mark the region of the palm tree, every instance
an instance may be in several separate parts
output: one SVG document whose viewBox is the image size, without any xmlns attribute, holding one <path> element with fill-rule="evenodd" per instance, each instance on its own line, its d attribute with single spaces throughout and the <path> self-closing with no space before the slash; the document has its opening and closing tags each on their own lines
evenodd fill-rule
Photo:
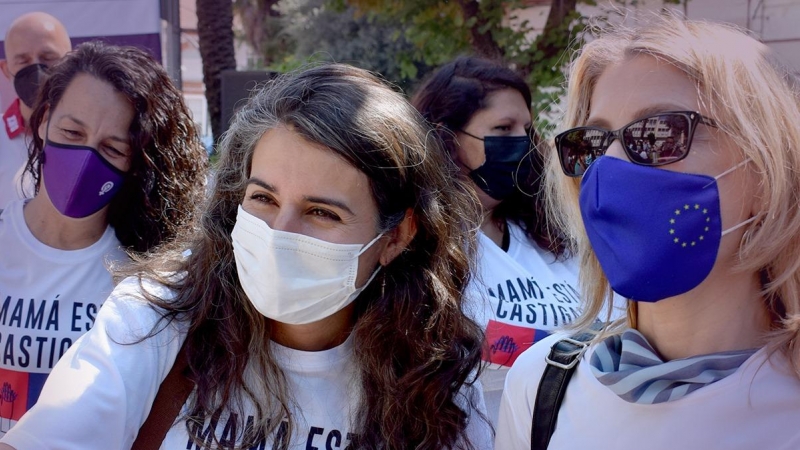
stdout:
<svg viewBox="0 0 800 450">
<path fill-rule="evenodd" d="M 213 135 L 216 143 L 219 139 L 225 124 L 221 124 L 221 73 L 226 70 L 231 70 L 236 68 L 234 45 L 232 0 L 196 0 L 196 6 L 198 25 L 199 48 L 203 64 L 203 74 L 210 121 Z"/>
</svg>

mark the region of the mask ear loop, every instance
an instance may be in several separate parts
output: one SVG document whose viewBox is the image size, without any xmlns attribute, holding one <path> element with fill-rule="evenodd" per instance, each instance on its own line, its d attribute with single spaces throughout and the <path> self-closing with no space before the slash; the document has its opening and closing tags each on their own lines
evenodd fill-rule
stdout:
<svg viewBox="0 0 800 450">
<path fill-rule="evenodd" d="M 750 158 L 746 158 L 746 159 L 739 163 L 726 170 L 720 174 L 714 177 L 715 181 L 719 180 L 722 177 L 736 170 L 750 162 L 751 160 Z M 726 230 L 722 231 L 721 237 L 755 221 L 757 217 L 754 216 Z"/>
<path fill-rule="evenodd" d="M 757 217 L 755 216 L 754 216 L 726 230 L 722 231 L 721 236 L 721 237 L 755 221 Z"/>
<path fill-rule="evenodd" d="M 360 251 L 356 254 L 356 256 L 360 256 L 362 254 L 366 251 L 373 245 L 382 237 L 385 235 L 385 231 L 380 233 L 375 237 L 375 238 L 368 243 L 364 245 Z"/>
<path fill-rule="evenodd" d="M 748 158 L 726 170 L 720 174 L 714 177 L 715 181 L 717 181 L 724 176 L 736 170 L 745 165 L 751 161 L 751 160 L 748 156 Z"/>
</svg>

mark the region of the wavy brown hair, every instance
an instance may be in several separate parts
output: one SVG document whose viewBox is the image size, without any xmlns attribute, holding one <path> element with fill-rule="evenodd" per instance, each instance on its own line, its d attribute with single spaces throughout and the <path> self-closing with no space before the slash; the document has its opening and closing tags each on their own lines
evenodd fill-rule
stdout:
<svg viewBox="0 0 800 450">
<path fill-rule="evenodd" d="M 110 84 L 130 102 L 135 113 L 129 132 L 130 144 L 133 151 L 130 170 L 126 173 L 122 188 L 109 205 L 108 220 L 121 244 L 127 249 L 139 253 L 147 252 L 172 239 L 192 222 L 198 198 L 202 198 L 208 158 L 200 142 L 193 122 L 180 92 L 173 84 L 163 67 L 144 51 L 133 47 L 120 47 L 93 41 L 78 46 L 49 71 L 49 75 L 42 87 L 30 120 L 33 137 L 26 169 L 32 177 L 38 193 L 44 142 L 38 131 L 47 116 L 59 103 L 67 87 L 78 74 L 87 74 Z"/>
<path fill-rule="evenodd" d="M 269 347 L 272 323 L 253 308 L 239 284 L 230 236 L 245 192 L 255 145 L 266 131 L 285 124 L 308 141 L 327 148 L 366 174 L 379 211 L 378 226 L 383 231 L 396 227 L 411 208 L 418 230 L 407 249 L 381 270 L 380 276 L 355 299 L 354 357 L 360 373 L 362 402 L 355 417 L 355 447 L 370 449 L 432 449 L 473 448 L 464 435 L 469 420 L 486 420 L 469 413 L 476 405 L 462 394 L 478 390 L 473 384 L 480 361 L 482 334 L 479 326 L 462 313 L 462 291 L 469 280 L 478 215 L 477 201 L 447 162 L 437 140 L 415 109 L 399 94 L 369 72 L 346 65 L 331 64 L 280 77 L 259 90 L 238 113 L 223 140 L 213 190 L 198 232 L 140 267 L 142 276 L 159 280 L 177 293 L 173 300 L 149 299 L 165 311 L 163 319 L 189 321 L 191 330 L 186 342 L 191 376 L 197 386 L 187 425 L 252 401 L 257 407 L 261 423 L 242 438 L 249 443 L 274 432 L 282 419 L 289 418 L 289 437 L 294 423 L 286 380 Z M 186 274 L 178 281 L 162 275 L 177 272 Z M 192 255 L 182 260 L 179 251 L 191 247 Z M 251 368 L 258 375 L 254 381 L 244 376 Z M 239 431 L 246 428 L 239 413 Z"/>
<path fill-rule="evenodd" d="M 522 96 L 526 105 L 530 106 L 532 98 L 530 89 L 522 77 L 498 62 L 470 56 L 462 56 L 438 68 L 416 91 L 411 101 L 427 120 L 437 125 L 436 130 L 444 144 L 444 150 L 451 156 L 455 155 L 458 147 L 454 132 L 463 129 L 477 112 L 486 107 L 486 99 L 491 93 L 508 88 L 518 91 Z M 542 193 L 543 187 L 544 161 L 540 151 L 547 148 L 541 141 L 537 133 L 532 130 L 533 151 L 531 161 L 534 167 L 523 186 L 501 202 L 493 211 L 493 219 L 517 223 L 525 232 L 530 240 L 560 257 L 565 249 L 563 236 L 550 216 Z"/>
</svg>

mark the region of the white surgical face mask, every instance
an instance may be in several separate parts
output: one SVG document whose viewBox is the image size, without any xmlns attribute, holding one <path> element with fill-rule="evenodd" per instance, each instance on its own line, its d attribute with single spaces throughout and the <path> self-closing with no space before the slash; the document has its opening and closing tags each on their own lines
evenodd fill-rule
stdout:
<svg viewBox="0 0 800 450">
<path fill-rule="evenodd" d="M 326 318 L 349 305 L 377 274 L 377 269 L 362 287 L 356 289 L 355 284 L 358 269 L 358 257 L 376 242 L 384 233 L 379 235 L 367 244 L 336 244 L 299 234 L 270 229 L 266 222 L 250 214 L 239 205 L 236 223 L 231 235 L 239 279 L 243 289 L 253 306 L 263 315 L 273 320 L 290 324 L 306 324 Z"/>
</svg>

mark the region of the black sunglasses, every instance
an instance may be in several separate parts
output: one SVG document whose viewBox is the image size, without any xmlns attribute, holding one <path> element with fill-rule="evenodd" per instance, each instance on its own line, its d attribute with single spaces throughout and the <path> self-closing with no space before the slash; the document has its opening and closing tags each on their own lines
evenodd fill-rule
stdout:
<svg viewBox="0 0 800 450">
<path fill-rule="evenodd" d="M 652 166 L 659 166 L 679 161 L 687 156 L 691 145 L 694 132 L 699 123 L 716 128 L 716 121 L 691 111 L 670 111 L 638 119 L 617 130 L 611 131 L 596 127 L 578 127 L 567 130 L 555 136 L 555 143 L 562 169 L 567 176 L 574 177 L 581 176 L 592 162 L 604 154 L 614 140 L 618 139 L 631 162 L 641 165 Z"/>
</svg>

